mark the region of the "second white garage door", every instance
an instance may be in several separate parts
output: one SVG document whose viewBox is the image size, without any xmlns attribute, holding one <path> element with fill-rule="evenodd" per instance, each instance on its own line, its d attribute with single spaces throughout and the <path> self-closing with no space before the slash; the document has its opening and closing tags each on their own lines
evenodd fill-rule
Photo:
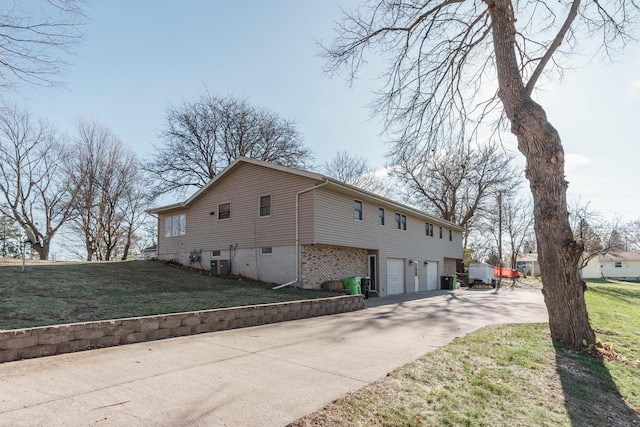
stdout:
<svg viewBox="0 0 640 427">
<path fill-rule="evenodd" d="M 438 263 L 433 261 L 428 263 L 427 270 L 427 290 L 438 290 L 438 281 L 437 277 L 438 267 Z"/>
<path fill-rule="evenodd" d="M 387 295 L 400 294 L 405 292 L 404 287 L 405 278 L 404 259 L 392 258 L 387 258 Z"/>
</svg>

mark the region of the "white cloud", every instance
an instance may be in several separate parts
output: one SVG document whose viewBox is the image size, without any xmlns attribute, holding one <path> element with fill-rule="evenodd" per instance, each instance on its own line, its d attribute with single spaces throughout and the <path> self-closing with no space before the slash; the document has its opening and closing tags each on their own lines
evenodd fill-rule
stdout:
<svg viewBox="0 0 640 427">
<path fill-rule="evenodd" d="M 591 164 L 593 161 L 592 159 L 580 154 L 566 153 L 565 156 L 565 172 L 571 172 L 579 168 L 579 167 Z"/>
</svg>

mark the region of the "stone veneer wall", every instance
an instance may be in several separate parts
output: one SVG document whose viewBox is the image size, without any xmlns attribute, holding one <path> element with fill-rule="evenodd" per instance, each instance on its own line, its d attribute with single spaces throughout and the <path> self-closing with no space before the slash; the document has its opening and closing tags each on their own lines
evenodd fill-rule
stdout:
<svg viewBox="0 0 640 427">
<path fill-rule="evenodd" d="M 340 280 L 349 277 L 358 276 L 363 277 L 367 275 L 368 269 L 368 251 L 364 249 L 325 245 L 303 245 L 301 249 L 302 270 L 301 278 L 304 285 L 310 285 L 314 288 L 320 288 L 322 283 L 329 280 Z"/>
<path fill-rule="evenodd" d="M 162 315 L 31 328 L 0 331 L 0 363 L 23 359 L 32 358 L 147 341 L 259 325 L 353 311 L 364 309 L 364 299 L 362 295 L 350 295 L 328 298 L 229 308 Z"/>
<path fill-rule="evenodd" d="M 444 260 L 444 275 L 448 275 L 450 276 L 455 275 L 457 271 L 456 270 L 457 263 L 456 259 L 446 258 Z"/>
</svg>

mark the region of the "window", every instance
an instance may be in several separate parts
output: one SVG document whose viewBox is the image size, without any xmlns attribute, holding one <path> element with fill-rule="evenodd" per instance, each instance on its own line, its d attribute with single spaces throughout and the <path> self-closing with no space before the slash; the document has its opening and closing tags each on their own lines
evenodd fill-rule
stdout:
<svg viewBox="0 0 640 427">
<path fill-rule="evenodd" d="M 443 237 L 443 228 L 441 227 L 439 227 L 439 238 L 442 239 Z"/>
<path fill-rule="evenodd" d="M 614 267 L 617 268 L 622 268 L 622 263 L 621 261 L 617 261 L 616 263 L 615 261 Z"/>
<path fill-rule="evenodd" d="M 379 208 L 378 222 L 380 226 L 385 224 L 385 215 L 384 210 L 383 208 Z"/>
<path fill-rule="evenodd" d="M 272 247 L 261 247 L 260 250 L 260 255 L 271 255 L 272 253 Z"/>
<path fill-rule="evenodd" d="M 260 199 L 260 203 L 259 216 L 262 217 L 266 217 L 271 215 L 271 197 L 272 196 L 269 195 L 265 196 L 261 196 Z"/>
<path fill-rule="evenodd" d="M 427 223 L 425 223 L 425 235 L 433 237 L 433 224 Z"/>
<path fill-rule="evenodd" d="M 172 237 L 184 235 L 186 234 L 186 214 L 181 214 L 179 215 L 169 216 L 165 218 L 165 237 Z"/>
<path fill-rule="evenodd" d="M 211 256 L 213 257 L 217 257 L 221 256 L 221 251 L 219 250 L 212 250 L 211 252 Z"/>
<path fill-rule="evenodd" d="M 226 203 L 222 204 L 218 204 L 218 218 L 219 220 L 228 219 L 230 218 L 230 203 Z"/>
<path fill-rule="evenodd" d="M 453 230 L 449 230 L 449 241 L 452 241 L 453 240 L 452 231 Z"/>
<path fill-rule="evenodd" d="M 354 201 L 354 219 L 358 220 L 362 220 L 363 217 L 362 212 L 362 203 L 363 202 L 355 200 L 357 201 Z"/>
<path fill-rule="evenodd" d="M 406 230 L 406 217 L 407 216 L 396 213 L 395 217 L 396 227 L 398 229 L 402 230 Z"/>
</svg>

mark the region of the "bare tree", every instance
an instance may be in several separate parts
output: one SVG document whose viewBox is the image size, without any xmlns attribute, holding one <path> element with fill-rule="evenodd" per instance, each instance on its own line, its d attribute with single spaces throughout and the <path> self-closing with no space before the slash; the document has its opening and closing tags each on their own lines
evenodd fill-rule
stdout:
<svg viewBox="0 0 640 427">
<path fill-rule="evenodd" d="M 44 122 L 34 123 L 28 112 L 20 110 L 16 107 L 6 107 L 1 110 L 0 119 L 0 196 L 4 199 L 0 207 L 0 213 L 13 219 L 24 229 L 34 249 L 42 260 L 48 259 L 51 240 L 57 232 L 72 216 L 72 206 L 77 196 L 77 188 L 68 178 L 63 161 L 69 154 L 61 143 L 59 144 L 52 128 Z"/>
<path fill-rule="evenodd" d="M 509 253 L 509 265 L 511 269 L 516 269 L 518 256 L 524 252 L 527 240 L 531 235 L 534 221 L 533 216 L 533 208 L 531 200 L 520 197 L 513 192 L 506 192 L 502 194 L 501 212 L 495 210 L 483 217 L 482 222 L 478 227 L 484 235 L 491 236 L 496 246 L 499 246 L 499 241 L 505 242 Z M 500 227 L 499 225 L 500 220 L 502 222 Z M 501 236 L 499 230 L 503 232 Z"/>
<path fill-rule="evenodd" d="M 131 250 L 139 236 L 136 235 L 137 231 L 143 227 L 149 216 L 145 211 L 151 201 L 148 191 L 148 187 L 141 170 L 136 163 L 134 170 L 130 171 L 129 180 L 130 178 L 130 186 L 123 199 L 121 204 L 121 208 L 123 215 L 124 236 L 121 260 L 125 260 L 129 257 Z"/>
<path fill-rule="evenodd" d="M 247 100 L 231 98 L 218 98 L 207 93 L 195 101 L 187 102 L 178 107 L 170 107 L 167 113 L 165 128 L 161 135 L 164 144 L 155 147 L 156 153 L 145 163 L 144 168 L 155 182 L 155 195 L 176 191 L 184 193 L 188 187 L 200 188 L 240 155 L 293 167 L 305 168 L 313 158 L 309 149 L 305 148 L 293 121 L 284 119 L 269 110 L 250 105 Z"/>
<path fill-rule="evenodd" d="M 569 207 L 570 219 L 571 226 L 576 240 L 582 244 L 584 251 L 580 261 L 579 268 L 582 269 L 593 259 L 607 254 L 619 252 L 625 250 L 625 243 L 621 234 L 622 227 L 619 218 L 607 219 L 591 209 L 589 203 L 584 203 L 578 201 Z"/>
<path fill-rule="evenodd" d="M 351 155 L 346 151 L 338 151 L 331 160 L 325 163 L 324 168 L 324 172 L 328 175 L 340 181 L 370 192 L 384 196 L 387 195 L 388 189 L 385 180 L 375 175 L 375 169 L 370 166 L 366 158 L 362 156 Z"/>
<path fill-rule="evenodd" d="M 372 50 L 389 65 L 383 79 L 376 111 L 386 118 L 386 127 L 395 138 L 394 151 L 401 152 L 418 147 L 422 153 L 437 147 L 440 141 L 462 142 L 485 131 L 481 125 L 495 118 L 503 118 L 496 130 L 508 128 L 517 139 L 519 149 L 527 161 L 526 174 L 533 195 L 535 224 L 544 295 L 549 315 L 551 336 L 572 348 L 595 344 L 595 335 L 589 323 L 578 266 L 584 248 L 574 239 L 568 219 L 563 147 L 558 133 L 548 120 L 544 109 L 532 98 L 542 76 L 562 75 L 569 54 L 585 51 L 579 40 L 597 41 L 605 55 L 632 38 L 629 33 L 637 19 L 640 5 L 634 1 L 584 2 L 580 0 L 523 2 L 508 0 L 489 0 L 470 2 L 455 0 L 372 0 L 355 12 L 347 12 L 337 29 L 338 35 L 334 43 L 325 48 L 329 72 L 345 70 L 353 79 L 365 63 L 365 56 Z"/>
<path fill-rule="evenodd" d="M 74 229 L 84 237 L 87 261 L 96 260 L 113 260 L 121 247 L 123 252 L 122 256 L 125 260 L 135 232 L 140 225 L 147 199 L 146 193 L 141 189 L 141 175 L 134 153 L 126 148 L 120 139 L 107 127 L 96 121 L 79 120 L 77 124 L 77 138 L 76 154 L 71 161 L 73 171 L 80 171 L 79 196 L 75 205 Z"/>
<path fill-rule="evenodd" d="M 496 211 L 495 196 L 501 191 L 506 191 L 518 186 L 522 180 L 521 173 L 513 162 L 513 157 L 505 152 L 503 148 L 496 144 L 485 144 L 474 146 L 469 142 L 462 144 L 457 144 L 428 151 L 419 156 L 412 155 L 406 151 L 399 152 L 394 165 L 391 169 L 391 175 L 402 183 L 404 197 L 407 202 L 435 215 L 468 229 L 472 228 L 478 217 Z M 466 246 L 468 234 L 464 240 Z"/>
<path fill-rule="evenodd" d="M 624 227 L 624 232 L 626 243 L 627 249 L 631 250 L 640 251 L 640 219 L 638 219 L 627 223 Z"/>
<path fill-rule="evenodd" d="M 31 2 L 7 2 L 0 10 L 0 87 L 13 87 L 23 83 L 49 86 L 59 84 L 58 77 L 66 65 L 64 56 L 69 53 L 71 48 L 81 40 L 84 17 L 82 9 L 84 1 L 78 0 L 45 0 L 36 5 Z"/>
</svg>

